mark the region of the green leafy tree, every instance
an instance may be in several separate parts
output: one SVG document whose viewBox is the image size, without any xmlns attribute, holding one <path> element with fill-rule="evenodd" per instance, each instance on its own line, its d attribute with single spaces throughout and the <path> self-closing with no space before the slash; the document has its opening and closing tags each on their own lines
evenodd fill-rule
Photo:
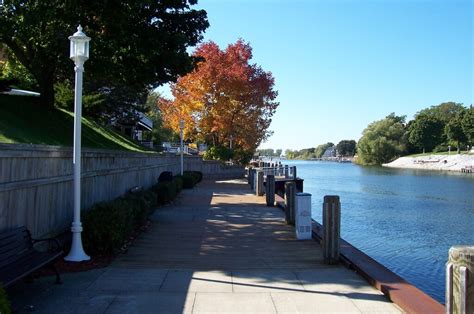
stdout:
<svg viewBox="0 0 474 314">
<path fill-rule="evenodd" d="M 280 157 L 282 154 L 283 150 L 281 149 L 276 149 L 275 153 L 276 157 Z"/>
<path fill-rule="evenodd" d="M 330 147 L 334 146 L 334 144 L 330 142 L 327 142 L 329 143 L 318 145 L 315 149 L 314 155 L 315 153 L 315 158 L 321 158 L 326 150 Z"/>
<path fill-rule="evenodd" d="M 355 140 L 341 140 L 336 146 L 337 151 L 339 155 L 344 156 L 354 156 L 356 148 L 356 144 L 357 144 Z"/>
<path fill-rule="evenodd" d="M 391 161 L 399 156 L 403 153 L 405 148 L 402 142 L 402 138 L 405 131 L 405 116 L 397 116 L 393 113 L 383 119 L 373 122 L 363 131 L 363 134 L 357 145 L 358 158 L 358 162 L 364 165 L 377 165 Z"/>
<path fill-rule="evenodd" d="M 444 123 L 435 115 L 431 115 L 423 112 L 416 116 L 414 120 L 410 125 L 409 131 L 409 135 L 408 139 L 410 143 L 424 152 L 427 151 L 432 151 L 435 147 L 443 142 Z"/>
<path fill-rule="evenodd" d="M 466 143 L 467 141 L 467 137 L 462 127 L 462 123 L 464 115 L 465 115 L 466 111 L 464 111 L 459 113 L 445 125 L 444 131 L 446 135 L 448 140 L 456 143 L 458 153 L 459 153 L 461 149 L 461 145 Z"/>
<path fill-rule="evenodd" d="M 176 81 L 177 77 L 191 71 L 195 67 L 196 59 L 188 54 L 186 49 L 197 44 L 202 38 L 202 33 L 209 26 L 205 11 L 192 9 L 192 5 L 196 4 L 197 0 L 145 1 L 132 0 L 118 1 L 5 0 L 0 10 L 0 42 L 6 45 L 37 82 L 43 103 L 50 106 L 54 104 L 54 84 L 68 79 L 73 82 L 73 62 L 68 59 L 69 50 L 68 36 L 74 32 L 78 23 L 84 26 L 85 33 L 92 38 L 91 45 L 90 59 L 86 68 L 84 86 L 86 92 L 99 92 L 107 96 L 111 105 L 118 99 L 127 104 L 142 103 L 146 100 L 146 90 L 170 81 Z"/>
<path fill-rule="evenodd" d="M 474 107 L 471 105 L 469 109 L 467 109 L 461 122 L 462 129 L 467 139 L 471 146 L 474 145 Z"/>
</svg>

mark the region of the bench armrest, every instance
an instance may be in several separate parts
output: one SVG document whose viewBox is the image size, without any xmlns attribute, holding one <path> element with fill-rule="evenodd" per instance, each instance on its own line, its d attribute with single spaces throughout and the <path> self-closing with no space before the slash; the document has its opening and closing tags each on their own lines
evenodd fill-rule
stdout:
<svg viewBox="0 0 474 314">
<path fill-rule="evenodd" d="M 35 245 L 36 243 L 45 242 L 50 242 L 54 243 L 55 247 L 56 248 L 52 251 L 61 251 L 61 246 L 59 240 L 55 238 L 45 238 L 43 239 L 32 239 L 32 244 Z"/>
</svg>

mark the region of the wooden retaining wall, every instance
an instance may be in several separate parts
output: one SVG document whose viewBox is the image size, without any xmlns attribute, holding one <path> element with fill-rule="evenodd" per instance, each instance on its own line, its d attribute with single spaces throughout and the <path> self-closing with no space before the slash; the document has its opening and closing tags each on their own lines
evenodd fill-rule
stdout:
<svg viewBox="0 0 474 314">
<path fill-rule="evenodd" d="M 32 231 L 34 237 L 57 233 L 68 227 L 72 221 L 73 207 L 73 179 L 72 148 L 67 148 L 54 146 L 15 144 L 0 144 L 0 230 L 16 226 L 25 225 Z M 110 200 L 121 196 L 134 186 L 151 187 L 156 181 L 162 171 L 169 171 L 178 174 L 180 170 L 180 163 L 179 156 L 166 156 L 155 154 L 138 153 L 118 151 L 83 149 L 82 154 L 82 182 L 81 205 L 83 210 L 91 207 L 94 203 Z M 204 177 L 213 179 L 243 177 L 244 171 L 242 167 L 227 167 L 216 161 L 203 161 L 198 157 L 185 158 L 184 170 L 195 170 L 203 172 Z"/>
</svg>

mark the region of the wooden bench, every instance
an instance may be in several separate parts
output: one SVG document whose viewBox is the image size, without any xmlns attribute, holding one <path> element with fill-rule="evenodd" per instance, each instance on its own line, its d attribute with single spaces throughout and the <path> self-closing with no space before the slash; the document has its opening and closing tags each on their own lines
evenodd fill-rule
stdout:
<svg viewBox="0 0 474 314">
<path fill-rule="evenodd" d="M 53 261 L 63 254 L 58 240 L 53 238 L 43 239 L 33 239 L 29 230 L 24 227 L 19 227 L 11 230 L 0 232 L 0 283 L 5 287 L 9 286 L 21 279 L 31 274 L 35 271 L 47 265 L 51 266 L 56 275 L 56 283 L 61 283 L 60 277 L 58 272 L 54 266 Z M 47 242 L 48 252 L 43 252 L 36 249 L 35 245 L 41 242 Z"/>
</svg>

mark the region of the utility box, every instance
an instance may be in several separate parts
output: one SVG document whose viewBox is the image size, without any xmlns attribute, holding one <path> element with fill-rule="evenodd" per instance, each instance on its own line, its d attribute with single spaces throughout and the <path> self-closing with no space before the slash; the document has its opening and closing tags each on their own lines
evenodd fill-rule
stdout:
<svg viewBox="0 0 474 314">
<path fill-rule="evenodd" d="M 295 223 L 296 239 L 301 240 L 312 239 L 312 230 L 311 207 L 311 193 L 296 193 L 295 205 L 296 209 L 295 216 Z"/>
</svg>

